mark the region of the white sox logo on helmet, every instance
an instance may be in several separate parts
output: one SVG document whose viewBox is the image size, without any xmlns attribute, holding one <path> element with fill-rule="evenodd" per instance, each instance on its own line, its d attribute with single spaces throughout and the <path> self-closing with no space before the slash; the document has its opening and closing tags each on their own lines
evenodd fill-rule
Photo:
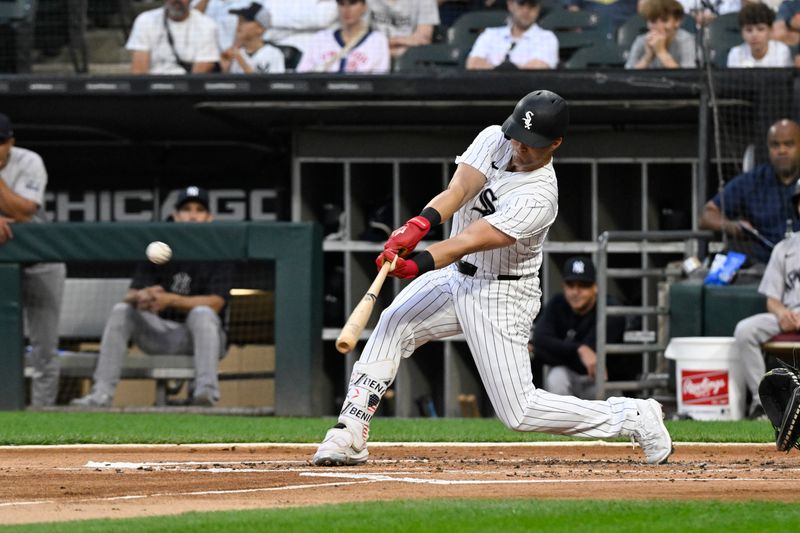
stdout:
<svg viewBox="0 0 800 533">
<path fill-rule="evenodd" d="M 532 119 L 534 116 L 534 112 L 532 111 L 527 111 L 523 119 L 525 129 L 530 130 L 532 126 Z"/>
</svg>

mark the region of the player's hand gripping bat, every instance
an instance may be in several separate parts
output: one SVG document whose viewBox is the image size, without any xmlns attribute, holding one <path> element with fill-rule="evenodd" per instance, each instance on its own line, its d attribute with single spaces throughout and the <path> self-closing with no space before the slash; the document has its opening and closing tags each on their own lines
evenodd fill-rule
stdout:
<svg viewBox="0 0 800 533">
<path fill-rule="evenodd" d="M 371 315 L 376 299 L 389 272 L 394 268 L 398 255 L 391 263 L 384 262 L 378 274 L 364 296 L 352 312 L 342 329 L 340 334 L 336 341 L 336 347 L 339 352 L 345 354 L 351 351 L 355 346 Z"/>
</svg>

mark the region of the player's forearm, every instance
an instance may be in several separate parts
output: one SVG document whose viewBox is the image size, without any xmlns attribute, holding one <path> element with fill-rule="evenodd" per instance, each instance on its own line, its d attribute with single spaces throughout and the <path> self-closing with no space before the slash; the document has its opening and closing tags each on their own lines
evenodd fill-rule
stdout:
<svg viewBox="0 0 800 533">
<path fill-rule="evenodd" d="M 224 306 L 224 299 L 217 295 L 205 295 L 185 296 L 172 293 L 167 303 L 167 307 L 180 311 L 188 312 L 196 307 L 203 306 L 208 306 L 218 314 Z"/>
<path fill-rule="evenodd" d="M 435 268 L 442 268 L 458 260 L 465 255 L 475 252 L 507 247 L 514 243 L 514 239 L 483 220 L 479 220 L 469 225 L 463 232 L 455 236 L 432 245 L 425 250 L 430 253 L 434 260 Z"/>
<path fill-rule="evenodd" d="M 466 164 L 460 163 L 452 179 L 446 190 L 442 192 L 432 199 L 427 205 L 437 210 L 441 216 L 442 222 L 451 218 L 456 211 L 460 208 L 469 200 L 477 195 L 485 183 L 486 177 L 476 169 Z"/>
<path fill-rule="evenodd" d="M 26 222 L 30 220 L 36 212 L 39 206 L 36 203 L 21 196 L 12 191 L 4 181 L 0 178 L 0 214 L 12 219 L 16 222 Z"/>
<path fill-rule="evenodd" d="M 767 307 L 767 311 L 779 317 L 789 309 L 779 300 L 768 296 L 766 305 Z"/>
</svg>

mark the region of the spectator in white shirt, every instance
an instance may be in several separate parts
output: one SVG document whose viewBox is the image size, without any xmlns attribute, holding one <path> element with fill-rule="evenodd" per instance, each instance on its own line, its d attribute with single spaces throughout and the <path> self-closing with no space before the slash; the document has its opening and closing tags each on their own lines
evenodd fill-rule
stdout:
<svg viewBox="0 0 800 533">
<path fill-rule="evenodd" d="M 230 10 L 230 14 L 237 16 L 238 20 L 235 44 L 222 53 L 222 71 L 236 74 L 269 73 L 285 73 L 285 63 L 283 53 L 276 47 L 264 42 L 262 37 L 269 22 L 268 13 L 260 3 L 252 2 L 249 6 Z"/>
<path fill-rule="evenodd" d="M 434 29 L 440 22 L 437 0 L 368 0 L 371 26 L 388 36 L 391 56 L 395 58 L 399 57 L 410 47 L 431 44 Z"/>
<path fill-rule="evenodd" d="M 132 52 L 131 70 L 132 74 L 170 74 L 203 73 L 211 72 L 220 58 L 216 34 L 217 28 L 215 22 L 205 15 L 189 7 L 190 0 L 164 0 L 164 7 L 142 12 L 135 20 L 126 48 Z"/>
<path fill-rule="evenodd" d="M 510 14 L 510 23 L 506 26 L 485 29 L 479 36 L 469 54 L 466 64 L 467 70 L 482 70 L 515 68 L 522 69 L 552 69 L 557 66 L 559 57 L 559 43 L 554 33 L 543 29 L 536 24 L 540 11 L 540 0 L 507 0 L 507 7 Z"/>
<path fill-rule="evenodd" d="M 756 4 L 746 4 L 738 14 L 738 18 L 742 37 L 745 42 L 732 48 L 728 53 L 727 64 L 728 68 L 769 67 L 789 67 L 794 65 L 790 49 L 786 44 L 771 39 L 771 28 L 775 18 L 775 12 L 764 4 L 758 3 Z"/>
<path fill-rule="evenodd" d="M 296 71 L 301 72 L 386 73 L 390 68 L 390 57 L 388 40 L 383 33 L 371 29 L 364 19 L 367 9 L 365 0 L 337 0 L 340 28 L 333 31 L 324 30 L 316 34 L 303 55 Z"/>
<path fill-rule="evenodd" d="M 241 0 L 192 0 L 191 6 L 214 20 L 217 25 L 217 34 L 219 49 L 226 50 L 233 46 L 236 33 L 238 20 L 236 16 L 231 14 L 230 10 L 241 6 Z"/>
</svg>

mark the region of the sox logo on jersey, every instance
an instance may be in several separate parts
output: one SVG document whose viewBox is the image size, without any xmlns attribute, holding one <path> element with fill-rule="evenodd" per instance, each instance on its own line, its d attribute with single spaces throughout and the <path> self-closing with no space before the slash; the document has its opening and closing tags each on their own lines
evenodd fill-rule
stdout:
<svg viewBox="0 0 800 533">
<path fill-rule="evenodd" d="M 487 216 L 497 211 L 493 202 L 497 200 L 497 197 L 491 188 L 486 188 L 479 194 L 478 200 L 481 204 L 483 208 L 473 207 L 471 209 L 478 212 L 483 216 Z"/>
</svg>

